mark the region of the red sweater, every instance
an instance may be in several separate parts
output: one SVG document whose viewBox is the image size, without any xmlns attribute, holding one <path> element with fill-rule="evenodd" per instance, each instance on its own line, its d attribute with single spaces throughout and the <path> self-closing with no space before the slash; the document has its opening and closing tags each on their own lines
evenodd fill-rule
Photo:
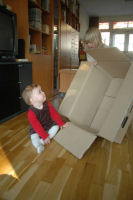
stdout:
<svg viewBox="0 0 133 200">
<path fill-rule="evenodd" d="M 43 109 L 42 110 L 35 108 L 32 106 L 29 108 L 28 113 L 28 119 L 31 125 L 30 131 L 30 135 L 36 133 L 44 140 L 49 136 L 47 132 L 52 126 L 58 124 L 59 126 L 60 127 L 64 125 L 65 123 L 61 118 L 57 111 L 54 108 L 49 102 L 45 101 L 43 105 Z"/>
</svg>

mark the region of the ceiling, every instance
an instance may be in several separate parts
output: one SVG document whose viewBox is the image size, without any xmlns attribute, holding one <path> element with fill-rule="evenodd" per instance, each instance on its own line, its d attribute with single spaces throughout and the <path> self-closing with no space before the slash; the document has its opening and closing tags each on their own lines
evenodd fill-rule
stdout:
<svg viewBox="0 0 133 200">
<path fill-rule="evenodd" d="M 86 10 L 89 16 L 112 16 L 129 15 L 133 15 L 133 0 L 78 0 L 80 1 L 80 5 Z"/>
</svg>

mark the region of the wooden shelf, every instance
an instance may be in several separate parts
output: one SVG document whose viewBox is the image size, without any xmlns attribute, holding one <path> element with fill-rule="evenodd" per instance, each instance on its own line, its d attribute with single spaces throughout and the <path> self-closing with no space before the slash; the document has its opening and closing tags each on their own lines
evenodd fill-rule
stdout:
<svg viewBox="0 0 133 200">
<path fill-rule="evenodd" d="M 46 10 L 42 8 L 43 14 L 44 15 L 49 15 L 51 13 Z"/>
<path fill-rule="evenodd" d="M 61 21 L 62 21 L 68 24 L 78 31 L 79 31 L 79 26 L 80 28 L 79 23 L 79 4 L 77 0 L 75 5 L 74 3 L 73 5 L 73 1 L 71 0 L 69 1 L 69 5 L 68 5 L 65 3 L 61 1 L 60 1 L 61 17 Z"/>
<path fill-rule="evenodd" d="M 31 55 L 38 54 L 42 54 L 39 52 L 30 52 Z"/>
<path fill-rule="evenodd" d="M 37 83 L 41 85 L 42 89 L 46 92 L 47 97 L 51 97 L 53 94 L 53 79 L 54 81 L 53 74 L 53 36 L 54 8 L 54 1 L 52 0 L 48 0 L 50 1 L 49 12 L 45 11 L 41 7 L 41 0 L 37 0 L 37 4 L 31 0 L 24 0 L 20 1 L 16 0 L 4 0 L 4 4 L 11 6 L 13 12 L 15 12 L 17 16 L 18 39 L 24 39 L 25 43 L 25 58 L 26 58 L 32 62 L 32 73 L 33 83 Z M 37 29 L 32 27 L 29 27 L 29 15 L 28 8 L 39 8 L 41 11 L 43 17 L 44 15 L 44 19 L 43 24 L 45 24 L 49 25 L 50 35 L 45 35 L 47 34 L 42 33 L 42 29 L 40 30 Z M 29 49 L 30 45 L 29 40 L 31 37 L 32 43 L 33 44 L 37 44 L 37 45 L 39 52 L 34 53 L 30 53 Z M 29 39 L 29 35 L 30 33 L 30 38 Z"/>
<path fill-rule="evenodd" d="M 50 34 L 47 33 L 43 31 L 33 27 L 29 27 L 29 31 L 32 32 L 32 31 L 35 32 L 39 32 L 45 35 L 49 36 Z"/>
<path fill-rule="evenodd" d="M 43 8 L 40 7 L 42 6 L 37 3 L 31 0 L 29 0 L 29 7 L 32 8 L 40 8 L 38 9 L 42 10 L 43 14 L 46 15 L 50 14 L 51 13 Z"/>
<path fill-rule="evenodd" d="M 42 35 L 43 34 L 47 36 L 51 35 L 42 31 Z"/>
<path fill-rule="evenodd" d="M 59 56 L 58 57 L 58 61 L 59 69 L 63 69 L 64 70 L 69 69 L 69 70 L 73 69 L 77 69 L 79 66 L 79 16 L 75 15 L 75 12 L 73 12 L 72 5 L 69 8 L 69 3 L 72 0 L 68 1 L 67 0 L 64 2 L 68 2 L 68 3 L 65 3 L 61 1 L 59 1 L 59 19 L 58 36 L 60 45 L 59 48 L 58 52 Z M 78 7 L 79 10 L 79 4 L 77 7 Z M 61 80 L 60 78 L 59 83 Z M 61 87 L 60 90 L 62 90 Z M 63 14 L 64 11 L 64 16 Z"/>
<path fill-rule="evenodd" d="M 42 31 L 36 28 L 30 26 L 29 29 L 29 31 L 42 32 Z"/>
<path fill-rule="evenodd" d="M 52 11 L 51 10 L 52 0 L 49 0 L 50 6 L 48 3 L 47 9 L 50 11 L 45 10 L 45 7 L 42 8 L 41 5 L 41 0 L 38 1 L 38 3 L 36 3 L 31 0 L 29 0 L 29 9 L 33 8 L 37 8 L 41 9 L 42 13 L 41 14 L 41 18 L 39 10 L 35 11 L 35 15 L 33 15 L 33 19 L 36 20 L 35 22 L 35 26 L 39 26 L 38 21 L 35 19 L 39 17 L 40 22 L 41 30 L 40 30 L 37 28 L 31 26 L 29 27 L 30 39 L 30 44 L 36 44 L 40 53 L 43 53 L 43 47 L 47 50 L 48 54 L 51 54 L 52 52 L 52 50 L 49 44 L 50 43 L 52 43 L 52 26 L 53 26 L 51 18 L 53 15 Z M 43 25 L 46 24 L 49 26 L 49 30 L 50 34 L 46 33 L 42 28 L 42 24 Z M 31 18 L 32 20 L 32 16 L 30 16 Z M 32 25 L 32 22 L 31 23 Z M 34 22 L 33 23 L 34 25 Z"/>
<path fill-rule="evenodd" d="M 37 3 L 32 0 L 29 0 L 29 7 L 36 8 L 42 9 L 41 8 L 41 6 Z"/>
</svg>

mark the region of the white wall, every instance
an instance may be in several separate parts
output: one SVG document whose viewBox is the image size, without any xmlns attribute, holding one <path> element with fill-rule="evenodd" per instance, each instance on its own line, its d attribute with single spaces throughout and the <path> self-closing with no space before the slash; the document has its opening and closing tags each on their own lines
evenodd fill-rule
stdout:
<svg viewBox="0 0 133 200">
<path fill-rule="evenodd" d="M 125 15 L 132 15 L 133 13 L 133 0 L 78 0 L 80 1 L 80 5 L 84 6 L 84 7 L 87 11 L 88 15 L 93 16 L 108 16 Z"/>
<path fill-rule="evenodd" d="M 128 15 L 122 16 L 124 15 L 120 15 L 118 16 L 100 16 L 99 19 L 100 22 L 113 21 L 117 21 L 115 22 L 120 21 L 124 21 L 129 20 L 133 21 L 133 15 Z"/>
<path fill-rule="evenodd" d="M 89 17 L 86 11 L 82 6 L 81 4 L 80 7 L 80 16 L 79 20 L 80 24 L 80 30 L 79 37 L 80 39 L 84 39 L 85 34 L 88 29 L 89 25 Z"/>
</svg>

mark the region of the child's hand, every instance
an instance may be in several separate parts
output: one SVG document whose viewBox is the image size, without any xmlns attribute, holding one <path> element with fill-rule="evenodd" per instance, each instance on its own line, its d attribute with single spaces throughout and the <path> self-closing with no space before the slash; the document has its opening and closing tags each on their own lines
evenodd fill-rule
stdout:
<svg viewBox="0 0 133 200">
<path fill-rule="evenodd" d="M 44 140 L 45 144 L 50 144 L 50 138 L 48 137 Z"/>
<path fill-rule="evenodd" d="M 66 122 L 61 128 L 69 128 L 70 126 L 70 122 Z"/>
<path fill-rule="evenodd" d="M 93 63 L 95 67 L 98 63 L 96 62 L 98 61 L 95 61 Z"/>
</svg>

